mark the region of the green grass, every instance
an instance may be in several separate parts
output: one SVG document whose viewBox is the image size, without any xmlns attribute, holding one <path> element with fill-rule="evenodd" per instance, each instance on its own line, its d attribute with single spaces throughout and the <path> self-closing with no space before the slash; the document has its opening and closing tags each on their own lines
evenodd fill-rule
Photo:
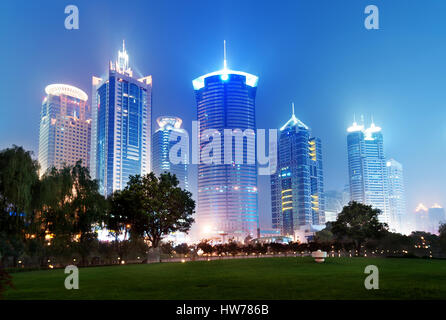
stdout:
<svg viewBox="0 0 446 320">
<path fill-rule="evenodd" d="M 265 258 L 154 264 L 83 268 L 79 269 L 80 290 L 66 290 L 64 286 L 65 270 L 55 270 L 35 271 L 12 274 L 15 289 L 8 289 L 4 295 L 4 299 L 204 299 L 392 299 L 446 299 L 446 261 L 437 260 L 368 258 L 328 258 L 324 264 L 316 264 L 309 258 Z M 371 264 L 378 266 L 380 279 L 379 290 L 365 290 L 364 285 L 364 267 Z"/>
</svg>

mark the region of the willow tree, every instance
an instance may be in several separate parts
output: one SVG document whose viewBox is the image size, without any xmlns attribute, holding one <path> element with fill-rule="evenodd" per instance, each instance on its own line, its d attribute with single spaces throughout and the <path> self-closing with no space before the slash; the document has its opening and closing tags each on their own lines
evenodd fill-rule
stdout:
<svg viewBox="0 0 446 320">
<path fill-rule="evenodd" d="M 40 191 L 42 210 L 41 208 L 40 222 L 46 232 L 51 234 L 53 238 L 52 242 L 55 246 L 60 248 L 61 253 L 67 245 L 74 247 L 82 257 L 82 263 L 87 264 L 86 260 L 91 248 L 91 244 L 97 237 L 95 232 L 100 226 L 106 211 L 106 202 L 103 196 L 98 191 L 99 187 L 97 181 L 91 179 L 88 169 L 82 166 L 79 160 L 73 167 L 68 166 L 61 169 L 52 169 L 44 175 L 41 182 Z"/>
<path fill-rule="evenodd" d="M 15 265 L 19 255 L 23 252 L 25 236 L 27 227 L 32 217 L 33 208 L 33 195 L 38 178 L 37 172 L 38 168 L 37 162 L 31 158 L 31 152 L 25 151 L 22 147 L 15 146 L 0 151 L 0 253 L 2 265 L 9 257 L 13 257 Z"/>
</svg>

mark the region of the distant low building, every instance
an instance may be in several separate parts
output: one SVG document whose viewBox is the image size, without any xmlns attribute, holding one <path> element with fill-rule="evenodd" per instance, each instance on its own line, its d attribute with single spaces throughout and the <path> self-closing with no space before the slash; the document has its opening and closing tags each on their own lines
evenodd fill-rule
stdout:
<svg viewBox="0 0 446 320">
<path fill-rule="evenodd" d="M 316 233 L 324 229 L 326 225 L 306 225 L 304 226 L 300 226 L 299 229 L 294 232 L 294 241 L 302 243 L 307 243 L 313 241 Z"/>
<path fill-rule="evenodd" d="M 277 236 L 271 236 L 256 238 L 251 240 L 251 243 L 263 243 L 261 244 L 270 243 L 286 243 L 286 244 L 293 241 L 293 239 L 292 238 L 288 236 L 283 236 L 279 235 Z"/>
</svg>

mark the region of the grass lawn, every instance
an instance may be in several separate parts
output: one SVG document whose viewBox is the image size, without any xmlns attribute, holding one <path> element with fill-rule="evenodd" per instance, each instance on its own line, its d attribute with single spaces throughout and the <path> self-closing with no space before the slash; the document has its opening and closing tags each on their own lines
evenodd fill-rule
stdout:
<svg viewBox="0 0 446 320">
<path fill-rule="evenodd" d="M 316 264 L 311 257 L 286 257 L 282 258 L 264 258 L 153 264 L 147 265 L 131 265 L 83 268 L 79 268 L 79 290 L 66 290 L 64 286 L 65 273 L 63 269 L 16 273 L 12 274 L 15 289 L 8 289 L 4 295 L 4 299 L 197 299 L 201 300 L 212 299 L 446 299 L 446 260 L 438 260 L 379 258 L 328 258 L 324 264 Z M 364 267 L 372 264 L 379 267 L 379 290 L 366 290 L 364 286 Z"/>
</svg>

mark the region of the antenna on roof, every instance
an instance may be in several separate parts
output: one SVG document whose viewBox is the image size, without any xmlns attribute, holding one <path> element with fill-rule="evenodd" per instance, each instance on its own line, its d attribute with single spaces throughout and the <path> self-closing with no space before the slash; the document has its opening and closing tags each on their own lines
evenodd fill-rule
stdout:
<svg viewBox="0 0 446 320">
<path fill-rule="evenodd" d="M 226 71 L 227 67 L 226 52 L 226 40 L 224 40 L 224 68 Z"/>
<path fill-rule="evenodd" d="M 295 116 L 295 113 L 294 102 L 292 102 L 292 116 Z"/>
</svg>

